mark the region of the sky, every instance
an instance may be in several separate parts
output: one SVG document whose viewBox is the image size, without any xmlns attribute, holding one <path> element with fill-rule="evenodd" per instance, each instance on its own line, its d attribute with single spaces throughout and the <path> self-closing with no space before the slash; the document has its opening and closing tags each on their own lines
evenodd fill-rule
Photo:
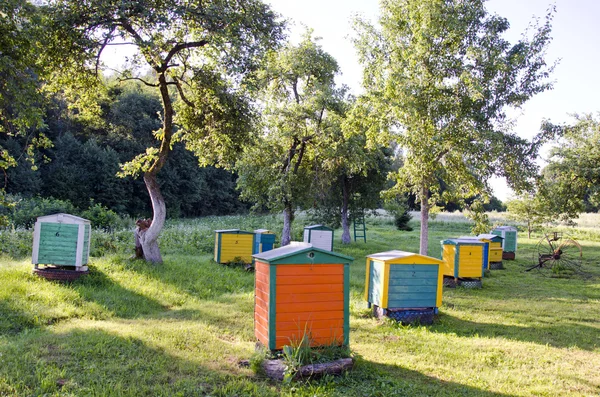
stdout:
<svg viewBox="0 0 600 397">
<path fill-rule="evenodd" d="M 505 37 L 515 43 L 536 15 L 543 20 L 551 3 L 556 6 L 556 13 L 553 20 L 552 41 L 547 52 L 547 63 L 559 62 L 552 76 L 554 83 L 553 90 L 539 94 L 526 103 L 515 115 L 516 121 L 515 132 L 521 136 L 530 139 L 538 132 L 543 118 L 558 123 L 573 122 L 571 114 L 596 112 L 600 111 L 598 96 L 600 89 L 600 80 L 597 76 L 600 63 L 600 24 L 597 19 L 600 14 L 600 0 L 556 0 L 552 3 L 548 0 L 489 0 L 486 4 L 488 11 L 506 17 L 512 26 Z M 378 14 L 378 0 L 267 0 L 273 9 L 291 22 L 291 39 L 297 41 L 306 26 L 314 30 L 314 35 L 322 38 L 321 43 L 324 49 L 337 59 L 342 73 L 338 82 L 349 86 L 355 94 L 360 94 L 361 69 L 350 37 L 353 33 L 351 21 L 356 14 L 375 22 Z M 491 183 L 495 195 L 503 201 L 513 194 L 502 179 L 494 179 Z M 545 149 L 538 163 L 542 165 Z"/>
</svg>

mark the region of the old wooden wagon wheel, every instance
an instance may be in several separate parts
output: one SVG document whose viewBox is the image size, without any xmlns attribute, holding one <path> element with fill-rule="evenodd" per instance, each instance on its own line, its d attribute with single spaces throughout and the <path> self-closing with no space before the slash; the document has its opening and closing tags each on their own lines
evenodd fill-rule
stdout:
<svg viewBox="0 0 600 397">
<path fill-rule="evenodd" d="M 534 259 L 538 263 L 530 267 L 526 271 L 536 269 L 544 275 L 556 275 L 562 273 L 575 273 L 580 271 L 582 258 L 582 250 L 580 244 L 576 241 L 568 237 L 563 237 L 562 232 L 555 232 L 545 235 L 538 243 L 536 248 L 537 254 Z"/>
</svg>

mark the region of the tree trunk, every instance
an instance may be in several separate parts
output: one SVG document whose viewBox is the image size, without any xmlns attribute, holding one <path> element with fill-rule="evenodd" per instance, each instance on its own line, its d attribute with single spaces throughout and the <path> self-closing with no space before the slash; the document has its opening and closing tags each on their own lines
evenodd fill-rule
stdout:
<svg viewBox="0 0 600 397">
<path fill-rule="evenodd" d="M 151 200 L 153 211 L 152 225 L 141 238 L 142 247 L 145 260 L 156 264 L 162 263 L 162 258 L 158 244 L 158 238 L 165 222 L 166 216 L 166 208 L 165 201 L 157 181 L 157 174 L 163 167 L 171 150 L 171 144 L 173 128 L 173 119 L 174 111 L 168 89 L 168 85 L 164 71 L 158 75 L 159 86 L 163 107 L 163 124 L 162 129 L 163 135 L 157 157 L 149 169 L 144 174 L 144 181 Z"/>
<path fill-rule="evenodd" d="M 152 202 L 153 213 L 152 224 L 140 238 L 144 255 L 144 259 L 152 263 L 162 263 L 162 258 L 158 244 L 158 237 L 164 225 L 166 217 L 166 206 L 157 181 L 155 173 L 147 172 L 144 176 L 144 180 Z"/>
<path fill-rule="evenodd" d="M 291 240 L 291 232 L 292 224 L 294 217 L 294 212 L 293 207 L 291 202 L 286 201 L 284 205 L 283 219 L 284 223 L 283 224 L 283 228 L 281 240 L 281 246 L 285 246 L 290 244 Z"/>
<path fill-rule="evenodd" d="M 349 214 L 348 215 L 349 197 L 349 184 L 348 180 L 345 176 L 342 181 L 342 201 L 341 215 L 342 233 L 342 244 L 350 244 L 351 242 Z"/>
<path fill-rule="evenodd" d="M 420 255 L 428 255 L 428 229 L 429 207 L 429 191 L 424 185 L 421 190 L 421 217 L 420 240 Z"/>
</svg>

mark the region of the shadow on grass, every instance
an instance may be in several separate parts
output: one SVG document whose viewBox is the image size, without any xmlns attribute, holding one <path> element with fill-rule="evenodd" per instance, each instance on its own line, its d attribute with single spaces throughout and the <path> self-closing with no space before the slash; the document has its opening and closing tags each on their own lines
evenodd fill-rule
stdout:
<svg viewBox="0 0 600 397">
<path fill-rule="evenodd" d="M 444 324 L 430 327 L 430 332 L 455 334 L 460 337 L 470 337 L 474 336 L 496 338 L 547 345 L 558 348 L 567 348 L 574 347 L 590 351 L 598 349 L 600 345 L 600 332 L 599 328 L 572 322 L 566 323 L 526 325 L 520 326 L 513 326 L 491 323 L 481 323 L 465 320 L 446 314 L 441 314 L 440 321 Z"/>
<path fill-rule="evenodd" d="M 96 303 L 113 315 L 122 318 L 133 318 L 165 310 L 165 309 L 158 301 L 125 288 L 118 283 L 108 277 L 105 273 L 92 267 L 89 274 L 85 277 L 72 284 L 73 289 L 86 301 Z"/>
<path fill-rule="evenodd" d="M 98 329 L 77 330 L 56 334 L 44 330 L 12 341 L 0 347 L 4 365 L 0 366 L 0 395 L 55 395 L 142 396 L 203 395 L 226 396 L 233 395 L 256 396 L 276 396 L 275 392 L 265 384 L 245 377 L 246 373 L 238 368 L 235 362 L 225 365 L 195 362 L 175 356 L 160 348 L 150 346 L 140 338 L 124 336 Z"/>
<path fill-rule="evenodd" d="M 35 313 L 29 312 L 21 308 L 19 308 L 17 304 L 13 302 L 5 300 L 0 300 L 0 335 L 14 335 L 26 329 L 35 327 L 40 325 Z"/>
<path fill-rule="evenodd" d="M 390 397 L 395 396 L 466 396 L 489 397 L 508 397 L 508 394 L 489 391 L 479 388 L 458 383 L 445 381 L 400 366 L 377 363 L 359 359 L 354 369 L 346 379 L 339 381 L 335 391 L 340 395 L 351 396 Z"/>
<path fill-rule="evenodd" d="M 112 280 L 102 272 L 92 268 L 89 274 L 71 283 L 63 283 L 56 281 L 49 281 L 24 273 L 23 277 L 14 278 L 10 296 L 6 299 L 0 299 L 0 335 L 13 335 L 28 329 L 42 327 L 54 324 L 60 321 L 84 316 L 88 318 L 105 318 L 115 316 L 123 318 L 134 318 L 140 316 L 163 311 L 164 307 L 157 301 L 127 289 Z"/>
<path fill-rule="evenodd" d="M 152 265 L 140 260 L 126 260 L 122 262 L 128 271 L 133 271 L 174 287 L 179 292 L 201 299 L 215 299 L 225 294 L 238 293 L 247 293 L 254 290 L 254 273 L 245 271 L 242 267 L 230 267 L 216 263 L 210 259 L 209 255 L 204 254 L 200 256 L 186 255 L 173 255 L 165 256 L 163 265 Z"/>
</svg>

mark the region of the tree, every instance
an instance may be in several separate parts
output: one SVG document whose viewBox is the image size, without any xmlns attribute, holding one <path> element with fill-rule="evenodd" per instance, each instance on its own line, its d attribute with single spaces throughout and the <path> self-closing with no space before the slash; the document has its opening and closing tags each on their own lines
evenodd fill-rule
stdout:
<svg viewBox="0 0 600 397">
<path fill-rule="evenodd" d="M 420 254 L 427 254 L 429 210 L 434 203 L 460 197 L 480 197 L 484 202 L 489 195 L 489 179 L 494 175 L 505 177 L 512 188 L 519 191 L 530 187 L 537 170 L 534 159 L 546 135 L 540 134 L 531 143 L 507 131 L 507 109 L 519 107 L 535 94 L 551 88 L 547 78 L 554 67 L 543 60 L 550 39 L 552 10 L 548 14 L 544 24 L 536 26 L 534 32 L 513 45 L 501 36 L 509 27 L 508 20 L 496 15 L 488 15 L 483 0 L 449 1 L 445 0 L 382 0 L 379 29 L 362 20 L 357 20 L 358 37 L 356 43 L 361 62 L 364 66 L 364 84 L 367 96 L 382 117 L 404 152 L 404 165 L 395 177 L 395 191 L 413 193 L 421 203 L 421 233 Z M 444 195 L 440 194 L 440 178 L 448 187 Z"/>
<path fill-rule="evenodd" d="M 579 213 L 585 210 L 586 204 L 592 208 L 600 205 L 600 119 L 600 115 L 586 114 L 582 115 L 575 115 L 575 123 L 571 125 L 551 126 L 559 131 L 560 136 L 556 145 L 551 149 L 548 164 L 544 169 L 542 174 L 549 202 L 551 202 L 555 213 L 563 220 L 576 218 Z"/>
<path fill-rule="evenodd" d="M 308 199 L 312 182 L 311 158 L 315 158 L 315 151 L 327 131 L 334 127 L 330 121 L 329 112 L 339 112 L 341 104 L 339 92 L 335 91 L 334 78 L 339 69 L 336 61 L 319 46 L 308 31 L 301 43 L 296 46 L 289 44 L 280 51 L 271 53 L 261 76 L 261 80 L 265 86 L 264 107 L 265 126 L 262 139 L 255 145 L 248 147 L 237 164 L 236 169 L 239 175 L 238 183 L 242 198 L 256 203 L 256 207 L 266 206 L 273 210 L 283 211 L 284 222 L 281 240 L 281 245 L 287 245 L 291 240 L 291 228 L 297 206 Z"/>
<path fill-rule="evenodd" d="M 554 219 L 551 208 L 541 195 L 528 194 L 524 194 L 517 198 L 507 202 L 507 214 L 509 218 L 519 222 L 523 222 L 526 223 L 528 232 L 528 238 L 531 238 L 531 233 L 542 225 L 550 222 Z"/>
<path fill-rule="evenodd" d="M 324 217 L 328 215 L 332 224 L 342 226 L 342 243 L 347 244 L 351 243 L 350 226 L 350 214 L 357 215 L 367 210 L 378 208 L 381 202 L 380 192 L 384 190 L 391 164 L 392 149 L 377 145 L 369 146 L 365 127 L 360 116 L 361 112 L 351 108 L 364 105 L 354 101 L 348 101 L 340 115 L 331 115 L 331 127 L 324 136 L 315 159 L 313 168 L 318 172 L 315 178 L 317 185 L 316 194 L 317 198 L 313 211 L 317 216 Z"/>
<path fill-rule="evenodd" d="M 256 66 L 262 54 L 281 38 L 281 26 L 270 8 L 258 0 L 171 0 L 126 2 L 119 0 L 51 0 L 47 9 L 47 20 L 53 34 L 48 40 L 49 61 L 54 65 L 57 75 L 53 81 L 56 86 L 65 86 L 83 105 L 93 99 L 89 88 L 99 81 L 96 77 L 101 67 L 101 54 L 107 46 L 127 44 L 134 47 L 137 51 L 127 68 L 121 72 L 121 78 L 138 80 L 158 91 L 161 99 L 161 128 L 154 132 L 160 146 L 149 148 L 124 167 L 124 175 L 135 175 L 142 173 L 152 203 L 153 213 L 152 225 L 145 234 L 142 243 L 145 259 L 159 264 L 162 260 L 157 240 L 166 218 L 166 206 L 157 178 L 176 142 L 182 142 L 197 155 L 201 165 L 229 163 L 241 144 L 249 140 L 253 122 L 253 112 L 249 102 L 248 91 L 251 81 L 246 78 Z M 141 67 L 150 68 L 150 78 L 142 78 L 138 73 Z"/>
<path fill-rule="evenodd" d="M 17 136 L 26 137 L 27 142 L 24 148 L 30 160 L 35 147 L 49 147 L 49 142 L 39 130 L 43 125 L 43 96 L 40 91 L 40 82 L 43 66 L 38 62 L 41 49 L 36 44 L 40 38 L 39 17 L 36 7 L 25 0 L 5 0 L 0 3 L 0 137 L 4 138 Z M 0 205 L 9 205 L 3 198 L 8 181 L 7 169 L 17 165 L 17 159 L 5 148 L 0 145 L 0 169 L 4 177 L 0 187 Z M 4 221 L 0 218 L 0 225 Z"/>
</svg>

